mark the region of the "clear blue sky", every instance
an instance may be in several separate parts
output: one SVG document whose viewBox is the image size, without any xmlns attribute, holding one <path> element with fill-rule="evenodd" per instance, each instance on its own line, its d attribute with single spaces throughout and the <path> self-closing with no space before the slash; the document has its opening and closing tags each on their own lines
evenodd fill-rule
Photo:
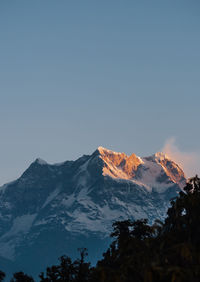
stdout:
<svg viewBox="0 0 200 282">
<path fill-rule="evenodd" d="M 200 132 L 199 128 L 200 112 L 200 0 L 171 0 L 133 1 L 103 0 L 99 1 L 45 0 L 1 0 L 0 5 L 0 183 L 12 180 L 19 176 L 35 158 L 40 157 L 51 163 L 77 158 L 79 155 L 92 153 L 99 145 L 118 151 L 123 151 L 129 154 L 133 152 L 139 155 L 149 155 L 161 149 L 165 141 L 172 136 L 176 137 L 182 151 L 200 151 Z"/>
</svg>

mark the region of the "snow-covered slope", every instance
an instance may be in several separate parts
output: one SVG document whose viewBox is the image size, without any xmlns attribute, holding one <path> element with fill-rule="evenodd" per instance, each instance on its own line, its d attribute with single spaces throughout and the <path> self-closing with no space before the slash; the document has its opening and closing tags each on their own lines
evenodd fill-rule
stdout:
<svg viewBox="0 0 200 282">
<path fill-rule="evenodd" d="M 165 215 L 170 199 L 176 196 L 185 183 L 185 176 L 180 167 L 161 152 L 149 157 L 141 158 L 133 154 L 129 156 L 100 147 L 91 155 L 85 155 L 77 160 L 51 165 L 40 159 L 32 163 L 19 179 L 0 188 L 0 256 L 13 262 L 13 269 L 25 269 L 38 273 L 45 265 L 54 263 L 57 257 L 65 253 L 73 256 L 76 248 L 83 246 L 88 247 L 93 260 L 103 252 L 109 239 L 109 234 L 112 229 L 112 223 L 117 220 L 147 218 L 152 222 L 156 218 L 163 219 Z M 36 269 L 33 269 L 33 260 Z M 29 260 L 25 259 L 28 254 Z"/>
</svg>

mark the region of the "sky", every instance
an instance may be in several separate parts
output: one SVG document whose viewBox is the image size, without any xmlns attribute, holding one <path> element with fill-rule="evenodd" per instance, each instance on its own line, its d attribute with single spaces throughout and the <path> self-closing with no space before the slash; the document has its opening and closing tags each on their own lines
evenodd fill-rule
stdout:
<svg viewBox="0 0 200 282">
<path fill-rule="evenodd" d="M 158 0 L 130 0 L 125 1 L 113 0 L 90 1 L 52 0 L 1 0 L 0 5 L 0 184 L 16 179 L 38 157 L 52 163 L 75 159 L 84 154 L 90 154 L 100 145 L 113 150 L 141 156 L 147 156 L 163 150 L 180 162 L 189 177 L 198 172 L 200 167 L 200 132 L 199 128 L 200 112 L 200 4 L 199 0 L 170 0 L 166 1 Z"/>
</svg>

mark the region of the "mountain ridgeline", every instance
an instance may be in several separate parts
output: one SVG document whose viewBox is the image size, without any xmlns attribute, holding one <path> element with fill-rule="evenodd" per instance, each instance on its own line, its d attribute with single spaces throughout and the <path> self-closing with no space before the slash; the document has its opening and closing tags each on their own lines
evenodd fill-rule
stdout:
<svg viewBox="0 0 200 282">
<path fill-rule="evenodd" d="M 0 265 L 7 273 L 17 271 L 22 269 L 33 275 L 37 274 L 47 266 L 56 262 L 58 257 L 64 254 L 77 257 L 76 248 L 81 247 L 87 247 L 89 254 L 89 260 L 95 263 L 100 257 L 103 251 L 107 249 L 110 242 L 109 234 L 112 230 L 112 222 L 129 219 L 135 220 L 147 217 L 151 224 L 156 219 L 164 220 L 171 199 L 177 196 L 186 183 L 186 179 L 184 173 L 178 165 L 162 153 L 157 153 L 153 156 L 141 158 L 133 154 L 129 156 L 123 153 L 119 153 L 100 147 L 91 155 L 85 155 L 76 160 L 53 165 L 39 159 L 32 163 L 19 179 L 0 188 Z"/>
</svg>

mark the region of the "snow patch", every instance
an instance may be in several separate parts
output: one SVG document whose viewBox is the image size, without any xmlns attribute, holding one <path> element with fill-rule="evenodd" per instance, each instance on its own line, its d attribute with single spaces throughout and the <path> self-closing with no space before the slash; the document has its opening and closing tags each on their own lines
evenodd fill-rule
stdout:
<svg viewBox="0 0 200 282">
<path fill-rule="evenodd" d="M 71 206 L 72 206 L 76 199 L 74 194 L 70 195 L 67 199 L 64 198 L 61 203 L 63 205 L 67 208 Z"/>
<path fill-rule="evenodd" d="M 16 235 L 16 234 L 20 233 L 24 233 L 28 232 L 32 225 L 37 215 L 38 214 L 28 214 L 20 216 L 19 216 L 14 219 L 13 224 L 10 230 L 2 236 L 1 235 L 0 240 L 2 239 L 9 238 Z"/>
<path fill-rule="evenodd" d="M 172 186 L 172 182 L 167 184 L 162 182 L 162 183 L 157 182 L 156 179 L 158 179 L 158 177 L 162 175 L 163 171 L 164 171 L 162 166 L 158 163 L 156 162 L 150 161 L 144 158 L 143 160 L 144 162 L 144 169 L 143 169 L 141 177 L 139 179 L 140 182 L 150 187 L 155 189 L 156 191 L 161 193 L 171 186 Z"/>
<path fill-rule="evenodd" d="M 55 189 L 47 198 L 45 202 L 42 207 L 43 208 L 49 204 L 59 193 L 60 191 L 60 187 L 59 187 Z"/>
<path fill-rule="evenodd" d="M 0 241 L 0 256 L 1 256 L 7 259 L 12 261 L 13 259 L 14 261 L 15 253 L 15 241 L 10 241 L 6 242 L 2 242 L 2 244 Z"/>
<path fill-rule="evenodd" d="M 13 222 L 12 226 L 9 231 L 4 234 L 4 235 L 0 237 L 0 256 L 4 257 L 8 259 L 13 260 L 15 256 L 15 249 L 20 241 L 21 237 L 22 239 L 22 234 L 28 233 L 37 215 L 38 214 L 28 214 L 20 216 L 19 216 L 14 219 Z"/>
</svg>

